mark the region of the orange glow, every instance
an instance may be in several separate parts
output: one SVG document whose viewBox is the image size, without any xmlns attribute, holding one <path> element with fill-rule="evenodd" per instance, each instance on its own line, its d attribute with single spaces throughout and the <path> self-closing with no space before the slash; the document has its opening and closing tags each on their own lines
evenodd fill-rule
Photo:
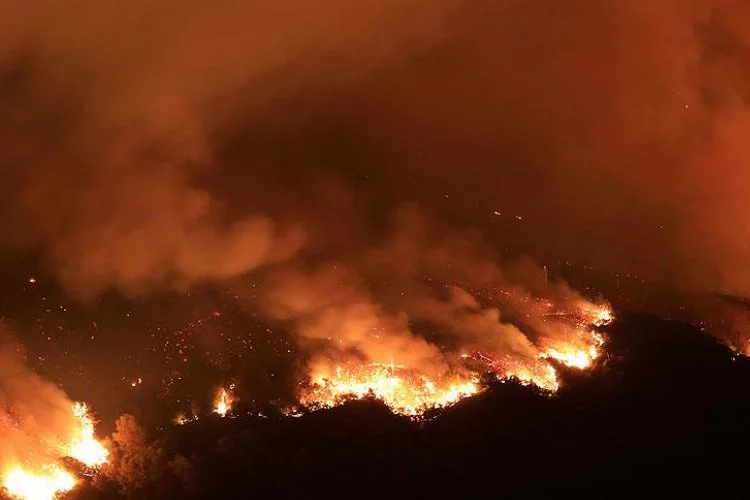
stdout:
<svg viewBox="0 0 750 500">
<path fill-rule="evenodd" d="M 10 497 L 22 500 L 52 500 L 61 494 L 72 490 L 76 485 L 76 480 L 73 475 L 56 465 L 41 468 L 39 472 L 30 472 L 19 465 L 10 471 L 3 480 L 3 486 Z"/>
</svg>

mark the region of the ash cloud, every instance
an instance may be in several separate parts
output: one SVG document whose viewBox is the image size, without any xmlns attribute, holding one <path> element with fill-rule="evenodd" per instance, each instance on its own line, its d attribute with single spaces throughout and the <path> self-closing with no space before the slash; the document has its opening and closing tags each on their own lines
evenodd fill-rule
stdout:
<svg viewBox="0 0 750 500">
<path fill-rule="evenodd" d="M 4 3 L 0 15 L 16 22 L 0 36 L 0 101 L 6 111 L 0 119 L 0 172 L 3 248 L 37 252 L 71 292 L 87 298 L 112 287 L 132 294 L 229 277 L 291 260 L 348 261 L 389 232 L 386 215 L 408 200 L 447 226 L 476 226 L 490 246 L 512 253 L 529 253 L 543 260 L 572 259 L 615 271 L 635 272 L 679 287 L 744 294 L 750 289 L 750 222 L 745 215 L 747 105 L 748 9 L 743 3 L 719 0 L 647 2 L 621 0 L 594 5 L 589 2 L 449 1 L 310 2 L 287 0 L 264 6 L 235 2 L 131 2 L 126 9 L 113 2 L 82 1 L 64 6 L 40 0 Z M 398 329 L 401 318 L 386 318 L 375 305 L 370 313 Z M 303 270 L 294 280 L 326 280 Z"/>
</svg>

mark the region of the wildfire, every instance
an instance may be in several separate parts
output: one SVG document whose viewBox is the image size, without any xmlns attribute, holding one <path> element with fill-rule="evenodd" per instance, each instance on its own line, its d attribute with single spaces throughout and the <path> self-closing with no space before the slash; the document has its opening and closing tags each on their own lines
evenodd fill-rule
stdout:
<svg viewBox="0 0 750 500">
<path fill-rule="evenodd" d="M 478 369 L 485 372 L 494 372 L 499 380 L 516 380 L 523 385 L 533 385 L 547 391 L 554 392 L 560 387 L 556 371 L 543 357 L 523 360 L 511 359 L 506 356 L 497 358 L 481 351 L 477 351 L 460 356 L 464 359 L 469 359 L 479 365 Z"/>
<path fill-rule="evenodd" d="M 463 365 L 455 367 L 461 375 L 453 375 L 433 380 L 409 367 L 377 363 L 316 367 L 311 376 L 311 384 L 302 388 L 299 399 L 301 404 L 313 409 L 333 407 L 348 400 L 373 397 L 382 401 L 395 413 L 416 417 L 428 409 L 448 406 L 461 399 L 478 393 L 481 389 L 478 383 L 479 373 L 493 372 L 500 380 L 513 379 L 525 385 L 533 385 L 545 391 L 556 392 L 560 384 L 557 371 L 551 360 L 566 366 L 580 370 L 589 369 L 600 355 L 604 339 L 594 328 L 610 323 L 614 318 L 609 305 L 584 303 L 575 311 L 564 311 L 555 317 L 568 318 L 571 328 L 566 339 L 545 339 L 536 356 L 523 358 L 499 354 L 476 351 L 461 355 Z"/>
<path fill-rule="evenodd" d="M 226 389 L 222 388 L 217 395 L 215 403 L 214 413 L 217 414 L 224 418 L 231 409 L 231 406 L 234 400 L 230 393 Z M 230 385 L 230 389 L 234 388 Z"/>
<path fill-rule="evenodd" d="M 554 392 L 559 388 L 559 382 L 557 373 L 553 367 L 547 363 L 534 364 L 520 365 L 499 374 L 498 377 L 502 379 L 514 379 L 525 385 L 533 385 L 539 388 L 547 391 Z"/>
<path fill-rule="evenodd" d="M 41 464 L 16 464 L 2 476 L 2 486 L 9 496 L 22 500 L 52 500 L 61 494 L 72 490 L 76 486 L 77 481 L 74 475 L 57 462 Z M 91 469 L 103 465 L 108 460 L 108 451 L 94 436 L 94 423 L 89 414 L 87 406 L 82 403 L 75 403 L 72 407 L 72 413 L 77 425 L 67 440 L 58 450 L 50 450 L 60 458 L 67 457 L 75 459 Z"/>
<path fill-rule="evenodd" d="M 595 332 L 590 331 L 586 339 L 587 347 L 579 347 L 571 345 L 560 345 L 548 348 L 546 352 L 541 356 L 545 359 L 554 359 L 566 366 L 582 370 L 591 367 L 600 354 L 600 349 L 604 342 L 602 336 Z"/>
<path fill-rule="evenodd" d="M 396 413 L 415 416 L 430 408 L 449 406 L 461 399 L 478 393 L 479 387 L 476 380 L 459 376 L 448 376 L 434 380 L 394 364 L 386 365 L 375 363 L 359 367 L 336 367 L 333 374 L 319 374 L 314 377 L 310 390 L 302 396 L 301 401 L 303 405 L 320 408 L 336 406 L 350 399 L 360 399 L 370 395 L 382 401 Z"/>
<path fill-rule="evenodd" d="M 554 359 L 569 367 L 580 369 L 585 369 L 590 367 L 597 356 L 596 350 L 592 347 L 590 351 L 582 350 L 576 350 L 560 351 L 556 349 L 549 349 L 545 355 L 545 357 Z"/>
<path fill-rule="evenodd" d="M 592 325 L 598 327 L 604 326 L 609 324 L 614 320 L 614 315 L 611 307 L 607 304 L 599 304 L 592 307 L 584 307 L 583 312 L 586 317 L 586 321 Z"/>
<path fill-rule="evenodd" d="M 8 494 L 12 497 L 24 500 L 47 500 L 56 498 L 60 494 L 70 491 L 76 486 L 77 482 L 73 475 L 59 466 L 55 465 L 44 468 L 39 472 L 32 473 L 20 467 L 15 468 L 5 477 L 3 485 Z"/>
<path fill-rule="evenodd" d="M 578 325 L 579 337 L 576 343 L 562 342 L 557 342 L 547 348 L 540 358 L 547 359 L 553 359 L 569 367 L 583 370 L 591 367 L 596 359 L 600 356 L 600 351 L 604 341 L 603 337 L 592 328 L 604 326 L 612 322 L 614 318 L 612 310 L 608 304 L 589 304 L 581 306 L 580 313 L 582 317 Z"/>
</svg>

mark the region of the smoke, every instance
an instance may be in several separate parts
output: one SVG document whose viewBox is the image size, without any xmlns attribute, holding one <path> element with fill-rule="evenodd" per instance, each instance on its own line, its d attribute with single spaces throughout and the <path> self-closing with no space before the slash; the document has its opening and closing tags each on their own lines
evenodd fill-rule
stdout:
<svg viewBox="0 0 750 500">
<path fill-rule="evenodd" d="M 6 336 L 4 331 L 1 336 L 0 341 L 0 443 L 0 472 L 4 477 L 10 468 L 19 464 L 46 464 L 53 463 L 60 458 L 59 450 L 66 445 L 73 432 L 79 425 L 72 412 L 73 403 L 68 399 L 64 392 L 50 382 L 44 380 L 25 365 L 22 348 Z"/>
<path fill-rule="evenodd" d="M 435 370 L 430 365 L 438 362 L 442 357 L 437 347 L 428 344 L 409 331 L 406 317 L 401 313 L 390 313 L 383 308 L 356 277 L 337 271 L 336 266 L 332 266 L 308 274 L 285 271 L 275 274 L 270 282 L 265 285 L 269 290 L 264 303 L 268 314 L 278 319 L 290 321 L 295 331 L 301 335 L 303 343 L 314 349 L 316 341 L 321 341 L 342 354 L 350 353 L 362 355 L 367 362 L 386 363 L 394 359 L 411 366 L 419 366 L 429 373 Z"/>
<path fill-rule="evenodd" d="M 384 240 L 348 256 L 314 265 L 293 261 L 266 273 L 258 292 L 251 300 L 263 313 L 283 322 L 300 337 L 301 343 L 312 356 L 310 364 L 313 372 L 327 371 L 325 366 L 353 359 L 367 363 L 400 365 L 433 376 L 460 369 L 466 356 L 478 352 L 497 358 L 498 368 L 512 373 L 515 368 L 543 370 L 544 347 L 587 349 L 591 342 L 590 332 L 579 326 L 596 306 L 560 282 L 547 281 L 544 270 L 527 260 L 505 262 L 475 233 L 455 232 L 431 222 L 411 206 L 403 206 L 393 214 Z"/>
<path fill-rule="evenodd" d="M 405 332 L 405 319 L 390 310 L 411 309 L 396 297 L 375 298 L 369 266 L 414 275 L 415 268 L 443 265 L 431 247 L 409 248 L 421 236 L 402 231 L 402 241 L 378 255 L 357 258 L 356 270 L 323 271 L 320 262 L 346 261 L 385 236 L 384 215 L 409 200 L 447 227 L 475 226 L 490 247 L 549 260 L 572 260 L 613 271 L 633 272 L 680 287 L 737 293 L 750 291 L 750 226 L 743 189 L 748 183 L 744 140 L 748 125 L 748 6 L 728 0 L 587 2 L 421 1 L 312 2 L 289 0 L 263 6 L 238 2 L 131 2 L 126 10 L 111 2 L 82 1 L 64 6 L 40 0 L 4 3 L 1 14 L 15 25 L 0 35 L 0 134 L 4 147 L 0 155 L 0 239 L 5 249 L 35 252 L 71 292 L 85 298 L 112 287 L 131 294 L 231 277 L 291 260 L 287 277 L 303 290 L 350 280 L 359 304 L 345 315 L 378 328 Z M 311 303 L 272 302 L 279 317 L 316 317 L 304 326 L 306 338 L 316 339 L 340 294 Z M 468 311 L 497 314 L 454 293 L 439 316 L 456 320 Z M 453 261 L 445 274 L 480 284 L 492 266 L 460 266 Z M 423 300 L 411 314 L 430 317 L 435 303 Z M 400 247 L 410 255 L 425 249 L 431 256 L 398 260 Z M 504 337 L 519 353 L 525 350 L 511 330 Z"/>
<path fill-rule="evenodd" d="M 197 282 L 237 275 L 295 253 L 304 238 L 297 223 L 281 224 L 264 214 L 263 207 L 249 212 L 231 212 L 223 201 L 199 182 L 202 175 L 227 175 L 215 153 L 224 139 L 216 136 L 218 120 L 234 119 L 232 110 L 251 82 L 285 65 L 288 59 L 300 59 L 302 84 L 321 69 L 316 64 L 345 64 L 356 46 L 364 46 L 364 55 L 336 78 L 363 71 L 393 49 L 391 42 L 375 45 L 373 40 L 383 26 L 392 34 L 416 6 L 374 2 L 354 9 L 346 2 L 334 2 L 322 7 L 302 2 L 289 2 L 275 6 L 250 6 L 228 2 L 221 6 L 167 2 L 155 6 L 150 2 L 137 2 L 122 13 L 115 3 L 86 2 L 63 8 L 48 2 L 4 4 L 4 17 L 18 20 L 16 29 L 4 34 L 0 47 L 0 100 L 8 111 L 0 123 L 0 137 L 7 146 L 0 157 L 3 192 L 3 247 L 41 252 L 46 263 L 70 291 L 87 298 L 111 287 L 137 294 L 158 287 L 182 287 Z M 246 105 L 266 107 L 274 89 L 262 84 L 253 90 Z M 257 185 L 238 178 L 243 190 L 240 199 L 279 190 L 279 186 Z M 262 158 L 243 157 L 241 169 L 251 170 Z M 345 54 L 336 55 L 349 36 L 355 38 Z M 421 37 L 422 27 L 402 34 L 404 38 Z M 348 30 L 330 36 L 332 25 Z"/>
</svg>

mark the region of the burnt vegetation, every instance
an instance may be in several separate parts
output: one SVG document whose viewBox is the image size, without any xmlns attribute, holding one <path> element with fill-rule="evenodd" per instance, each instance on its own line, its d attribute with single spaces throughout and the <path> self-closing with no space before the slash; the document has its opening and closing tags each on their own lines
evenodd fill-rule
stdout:
<svg viewBox="0 0 750 500">
<path fill-rule="evenodd" d="M 749 406 L 750 360 L 734 353 L 711 337 L 683 323 L 662 320 L 650 315 L 625 313 L 607 329 L 607 353 L 592 373 L 563 372 L 565 385 L 552 397 L 511 382 L 493 384 L 482 394 L 462 401 L 448 409 L 434 412 L 418 423 L 391 413 L 380 402 L 363 400 L 293 418 L 278 413 L 221 419 L 216 415 L 166 429 L 144 429 L 133 416 L 121 417 L 112 436 L 114 455 L 110 466 L 98 480 L 77 492 L 78 498 L 258 498 L 310 496 L 467 497 L 483 494 L 529 497 L 541 495 L 630 496 L 662 487 L 668 491 L 726 497 L 741 491 L 745 464 L 737 455 L 747 447 L 746 417 Z"/>
</svg>

